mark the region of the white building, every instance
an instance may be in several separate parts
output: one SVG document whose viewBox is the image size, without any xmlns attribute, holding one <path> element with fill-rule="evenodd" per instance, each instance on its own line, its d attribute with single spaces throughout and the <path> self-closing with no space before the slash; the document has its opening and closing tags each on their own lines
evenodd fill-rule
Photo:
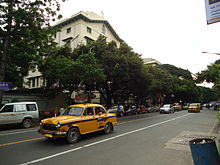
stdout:
<svg viewBox="0 0 220 165">
<path fill-rule="evenodd" d="M 102 35 L 106 37 L 106 42 L 115 41 L 118 47 L 122 41 L 112 27 L 104 17 L 98 15 L 92 12 L 81 12 L 83 11 L 71 16 L 70 18 L 62 20 L 53 26 L 60 28 L 60 31 L 56 33 L 55 38 L 55 42 L 57 42 L 59 46 L 63 46 L 65 44 L 69 44 L 71 48 L 75 48 L 80 44 L 86 44 L 91 41 L 97 40 L 100 35 Z M 40 88 L 44 86 L 45 86 L 45 84 L 43 80 L 42 75 L 36 68 L 35 71 L 29 71 L 29 75 L 28 76 L 24 78 L 24 87 L 29 89 L 36 88 Z"/>
<path fill-rule="evenodd" d="M 143 61 L 145 65 L 152 65 L 153 66 L 160 65 L 162 64 L 158 61 L 152 58 L 143 58 Z"/>
</svg>

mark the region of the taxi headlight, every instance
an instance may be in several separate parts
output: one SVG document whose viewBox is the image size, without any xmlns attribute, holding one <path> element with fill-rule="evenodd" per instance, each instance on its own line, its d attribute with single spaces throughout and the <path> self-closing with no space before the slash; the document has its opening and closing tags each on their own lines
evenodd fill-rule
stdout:
<svg viewBox="0 0 220 165">
<path fill-rule="evenodd" d="M 43 125 L 43 121 L 41 119 L 40 124 L 41 127 Z"/>
<path fill-rule="evenodd" d="M 60 128 L 61 127 L 61 123 L 58 122 L 56 126 L 58 128 Z"/>
</svg>

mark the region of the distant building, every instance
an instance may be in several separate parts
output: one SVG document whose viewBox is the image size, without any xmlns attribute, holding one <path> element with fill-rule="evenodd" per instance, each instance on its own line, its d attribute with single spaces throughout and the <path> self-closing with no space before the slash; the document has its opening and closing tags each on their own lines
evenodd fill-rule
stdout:
<svg viewBox="0 0 220 165">
<path fill-rule="evenodd" d="M 67 44 L 73 49 L 77 47 L 78 45 L 82 44 L 86 44 L 92 41 L 93 41 L 97 40 L 100 35 L 102 35 L 106 37 L 106 42 L 115 41 L 118 47 L 119 47 L 122 40 L 114 30 L 107 20 L 103 17 L 96 14 L 92 12 L 86 12 L 80 11 L 80 12 L 76 14 L 71 16 L 70 18 L 61 20 L 61 21 L 54 25 L 54 27 L 59 27 L 60 31 L 56 33 L 55 38 L 55 42 L 57 42 L 58 46 L 62 46 L 66 44 Z M 24 78 L 24 87 L 29 89 L 38 88 L 45 86 L 45 83 L 43 79 L 42 75 L 38 70 L 36 67 L 34 71 L 33 70 L 29 71 L 29 72 L 28 76 Z"/>
<path fill-rule="evenodd" d="M 86 44 L 91 41 L 97 40 L 97 38 L 101 35 L 105 36 L 107 42 L 114 41 L 115 41 L 118 47 L 122 41 L 112 27 L 104 17 L 98 15 L 93 12 L 82 12 L 82 11 L 70 17 L 71 18 L 65 19 L 63 20 L 54 25 L 54 27 L 58 27 L 62 30 L 59 33 L 58 31 L 55 37 L 55 40 L 58 44 L 58 46 L 62 46 L 65 44 L 69 44 L 71 48 L 75 48 L 80 44 Z"/>
<path fill-rule="evenodd" d="M 153 66 L 160 65 L 162 64 L 158 61 L 152 58 L 143 58 L 143 61 L 145 65 L 152 65 Z"/>
</svg>

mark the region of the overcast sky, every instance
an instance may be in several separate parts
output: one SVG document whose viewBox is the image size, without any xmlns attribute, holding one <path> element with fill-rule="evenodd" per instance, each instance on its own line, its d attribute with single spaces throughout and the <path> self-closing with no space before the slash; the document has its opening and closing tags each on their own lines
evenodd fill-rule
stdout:
<svg viewBox="0 0 220 165">
<path fill-rule="evenodd" d="M 216 61 L 220 56 L 201 53 L 205 51 L 208 52 L 220 53 L 220 23 L 218 23 L 207 25 L 206 21 L 205 4 L 205 0 L 184 0 L 180 1 L 174 0 L 126 0 L 82 0 L 78 1 L 72 0 L 67 0 L 61 7 L 61 13 L 65 19 L 81 11 L 89 11 L 94 12 L 100 15 L 103 11 L 105 18 L 112 26 L 116 32 L 127 44 L 133 48 L 136 53 L 142 54 L 142 58 L 153 58 L 164 64 L 171 64 L 184 69 L 188 69 L 190 72 L 195 73 L 199 72 L 207 68 L 207 66 Z"/>
</svg>

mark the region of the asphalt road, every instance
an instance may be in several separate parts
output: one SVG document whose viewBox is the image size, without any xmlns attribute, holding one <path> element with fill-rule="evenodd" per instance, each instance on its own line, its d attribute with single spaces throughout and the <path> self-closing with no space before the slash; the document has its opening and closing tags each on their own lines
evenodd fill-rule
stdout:
<svg viewBox="0 0 220 165">
<path fill-rule="evenodd" d="M 100 132 L 82 136 L 81 140 L 77 143 L 72 145 L 68 144 L 62 139 L 58 139 L 52 142 L 47 140 L 39 134 L 37 132 L 38 127 L 36 126 L 30 129 L 23 129 L 16 127 L 12 127 L 0 131 L 0 164 L 4 165 L 25 164 L 40 164 L 55 165 L 68 164 L 91 165 L 192 165 L 193 163 L 189 145 L 183 143 L 191 140 L 190 138 L 197 136 L 207 136 L 216 137 L 219 135 L 214 133 L 217 121 L 215 116 L 215 112 L 211 110 L 204 110 L 199 113 L 189 113 L 186 111 L 175 112 L 174 114 L 161 114 L 157 113 L 145 114 L 123 117 L 118 120 L 119 124 L 115 127 L 115 131 L 113 133 L 106 135 Z"/>
</svg>

